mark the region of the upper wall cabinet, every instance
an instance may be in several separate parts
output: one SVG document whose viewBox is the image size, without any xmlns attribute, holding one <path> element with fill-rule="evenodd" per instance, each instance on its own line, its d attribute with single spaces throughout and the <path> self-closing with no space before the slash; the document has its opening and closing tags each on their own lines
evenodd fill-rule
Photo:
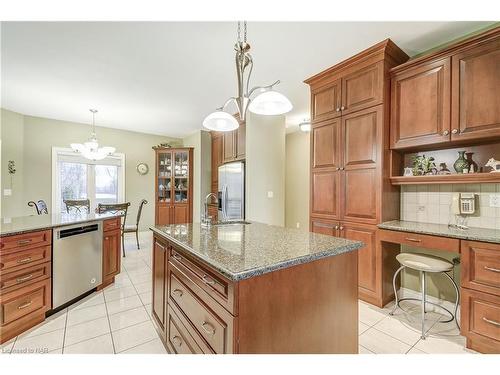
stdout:
<svg viewBox="0 0 500 375">
<path fill-rule="evenodd" d="M 222 147 L 223 151 L 223 162 L 226 163 L 234 161 L 245 160 L 246 148 L 245 144 L 246 140 L 246 127 L 244 122 L 240 122 L 240 126 L 236 129 L 232 131 L 223 133 L 223 143 Z"/>
<path fill-rule="evenodd" d="M 490 42 L 464 51 L 453 56 L 452 65 L 453 72 L 452 81 L 453 90 L 452 103 L 452 128 L 459 131 L 451 136 L 456 139 L 471 139 L 496 136 L 500 136 L 500 38 Z"/>
<path fill-rule="evenodd" d="M 421 148 L 436 144 L 443 146 L 470 141 L 488 141 L 500 137 L 500 96 L 497 91 L 500 86 L 500 26 L 482 34 L 450 46 L 443 50 L 410 61 L 391 70 L 391 145 L 392 149 Z"/>
<path fill-rule="evenodd" d="M 312 121 L 320 121 L 341 116 L 341 80 L 339 79 L 325 86 L 312 90 L 311 97 L 311 103 Z"/>
</svg>

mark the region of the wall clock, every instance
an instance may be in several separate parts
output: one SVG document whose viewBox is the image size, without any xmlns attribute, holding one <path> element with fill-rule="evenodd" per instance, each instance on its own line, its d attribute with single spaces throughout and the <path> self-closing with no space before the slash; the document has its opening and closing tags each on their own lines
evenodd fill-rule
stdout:
<svg viewBox="0 0 500 375">
<path fill-rule="evenodd" d="M 136 168 L 138 173 L 141 175 L 146 175 L 148 173 L 149 169 L 148 165 L 145 163 L 139 163 Z"/>
</svg>

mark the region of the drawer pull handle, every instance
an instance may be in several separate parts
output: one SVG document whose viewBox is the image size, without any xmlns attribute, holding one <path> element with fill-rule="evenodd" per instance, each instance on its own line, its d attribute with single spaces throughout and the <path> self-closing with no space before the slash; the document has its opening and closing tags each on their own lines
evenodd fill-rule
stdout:
<svg viewBox="0 0 500 375">
<path fill-rule="evenodd" d="M 211 285 L 215 285 L 215 281 L 206 275 L 203 275 L 202 280 L 205 284 Z"/>
<path fill-rule="evenodd" d="M 17 263 L 21 264 L 30 262 L 32 259 L 31 257 L 27 257 L 25 258 L 19 259 L 18 258 Z"/>
<path fill-rule="evenodd" d="M 174 253 L 173 256 L 174 259 L 180 262 L 182 259 L 182 257 L 176 253 Z"/>
<path fill-rule="evenodd" d="M 500 327 L 500 322 L 499 322 L 492 320 L 488 319 L 485 317 L 483 317 L 483 320 L 488 323 L 498 327 Z"/>
<path fill-rule="evenodd" d="M 182 297 L 183 293 L 183 291 L 179 289 L 175 289 L 174 288 L 173 293 L 179 296 L 180 297 Z"/>
<path fill-rule="evenodd" d="M 23 304 L 17 307 L 19 311 L 20 310 L 21 310 L 28 307 L 32 304 L 32 301 L 30 301 L 28 302 Z"/>
<path fill-rule="evenodd" d="M 182 346 L 182 339 L 178 336 L 177 335 L 173 337 L 172 340 L 174 344 L 180 347 Z"/>
<path fill-rule="evenodd" d="M 416 242 L 418 243 L 422 241 L 420 239 L 416 239 L 407 237 L 408 238 L 405 238 L 407 241 Z"/>
<path fill-rule="evenodd" d="M 215 327 L 211 324 L 207 322 L 203 322 L 202 325 L 202 327 L 206 333 L 213 335 L 214 335 L 216 331 Z"/>
<path fill-rule="evenodd" d="M 16 282 L 19 283 L 21 283 L 29 280 L 33 278 L 33 274 L 30 274 L 24 277 L 22 277 L 16 278 Z"/>
<path fill-rule="evenodd" d="M 25 239 L 23 240 L 18 240 L 17 243 L 19 246 L 22 246 L 30 244 L 32 241 L 32 239 Z"/>
<path fill-rule="evenodd" d="M 488 266 L 484 266 L 484 269 L 490 271 L 498 273 L 500 273 L 500 269 L 489 267 Z"/>
</svg>

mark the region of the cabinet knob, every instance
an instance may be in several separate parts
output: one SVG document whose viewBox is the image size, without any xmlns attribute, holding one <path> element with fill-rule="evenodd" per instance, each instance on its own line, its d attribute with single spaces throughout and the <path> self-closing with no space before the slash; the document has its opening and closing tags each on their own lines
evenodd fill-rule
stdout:
<svg viewBox="0 0 500 375">
<path fill-rule="evenodd" d="M 343 106 L 342 105 L 341 110 L 345 110 L 346 108 L 347 107 Z"/>
<path fill-rule="evenodd" d="M 443 133 L 444 137 L 445 136 L 449 135 L 449 131 L 447 130 L 446 129 Z"/>
<path fill-rule="evenodd" d="M 178 336 L 177 335 L 172 338 L 173 343 L 180 347 L 181 345 L 182 347 L 182 339 Z"/>
<path fill-rule="evenodd" d="M 457 134 L 458 133 L 458 129 L 453 129 L 452 132 L 452 134 Z"/>
<path fill-rule="evenodd" d="M 344 229 L 343 225 L 342 227 L 341 225 L 339 229 L 341 230 L 339 231 L 341 231 L 345 230 Z"/>
<path fill-rule="evenodd" d="M 339 226 L 337 224 L 334 228 L 335 230 L 339 230 Z"/>
<path fill-rule="evenodd" d="M 340 112 L 341 109 L 338 107 L 337 109 L 336 107 L 336 112 Z"/>
</svg>

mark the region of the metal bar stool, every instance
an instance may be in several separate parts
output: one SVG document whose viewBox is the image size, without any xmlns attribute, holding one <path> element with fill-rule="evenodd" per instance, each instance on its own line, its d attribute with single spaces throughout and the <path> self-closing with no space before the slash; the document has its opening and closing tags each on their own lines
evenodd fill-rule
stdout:
<svg viewBox="0 0 500 375">
<path fill-rule="evenodd" d="M 444 310 L 450 315 L 450 319 L 438 322 L 441 323 L 448 323 L 454 319 L 459 330 L 460 328 L 457 318 L 457 312 L 459 304 L 460 296 L 459 290 L 457 285 L 451 276 L 447 273 L 453 269 L 453 263 L 439 257 L 429 255 L 408 253 L 399 253 L 396 257 L 401 266 L 395 273 L 393 279 L 393 285 L 395 296 L 395 305 L 390 315 L 393 315 L 399 306 L 401 301 L 409 300 L 420 301 L 422 317 L 421 326 L 421 339 L 425 339 L 425 323 L 426 303 L 436 306 Z M 455 310 L 454 314 L 446 308 L 434 303 L 426 301 L 426 273 L 442 273 L 450 280 L 454 287 L 456 294 Z M 415 298 L 406 298 L 398 299 L 396 284 L 396 279 L 399 273 L 406 268 L 414 269 L 420 272 L 421 290 L 422 295 L 421 299 Z"/>
</svg>

